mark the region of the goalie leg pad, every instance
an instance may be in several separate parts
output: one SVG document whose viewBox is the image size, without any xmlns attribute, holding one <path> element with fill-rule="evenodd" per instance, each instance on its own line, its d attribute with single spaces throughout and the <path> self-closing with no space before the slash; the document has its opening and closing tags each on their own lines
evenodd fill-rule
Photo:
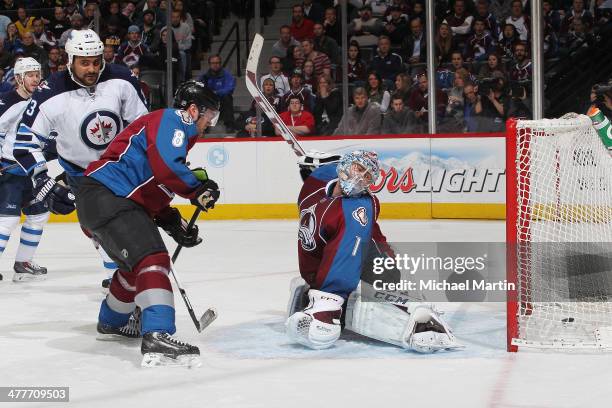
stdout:
<svg viewBox="0 0 612 408">
<path fill-rule="evenodd" d="M 359 290 L 352 293 L 347 302 L 345 324 L 347 329 L 364 336 L 398 346 L 421 353 L 430 353 L 441 350 L 449 350 L 463 347 L 458 342 L 448 326 L 443 320 L 428 304 L 420 303 L 410 303 L 407 308 L 388 303 L 376 302 L 362 302 Z"/>
<path fill-rule="evenodd" d="M 286 318 L 288 318 L 295 313 L 302 310 L 307 306 L 308 302 L 308 298 L 307 294 L 309 289 L 309 286 L 303 278 L 299 277 L 296 277 L 291 280 L 290 287 L 290 294 L 289 301 L 287 307 L 287 311 Z"/>
<path fill-rule="evenodd" d="M 292 314 L 286 321 L 286 331 L 288 336 L 292 341 L 313 349 L 323 349 L 331 347 L 338 339 L 341 333 L 340 317 L 342 313 L 343 298 L 336 295 L 312 289 L 308 293 L 310 302 L 307 308 L 303 311 Z"/>
</svg>

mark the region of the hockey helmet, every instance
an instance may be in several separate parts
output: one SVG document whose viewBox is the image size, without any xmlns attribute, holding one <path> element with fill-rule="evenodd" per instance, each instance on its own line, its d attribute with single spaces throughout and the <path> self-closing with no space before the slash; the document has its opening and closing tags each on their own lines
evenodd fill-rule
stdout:
<svg viewBox="0 0 612 408">
<path fill-rule="evenodd" d="M 103 56 L 104 45 L 96 32 L 90 29 L 83 30 L 72 30 L 65 44 L 65 50 L 68 56 L 68 61 L 67 65 L 69 73 L 72 79 L 80 85 L 83 85 L 74 78 L 71 67 L 75 56 L 81 56 L 86 57 L 99 56 Z M 102 57 L 102 66 L 99 73 L 99 77 L 101 75 L 105 67 L 105 62 Z"/>
<path fill-rule="evenodd" d="M 28 72 L 37 72 L 42 76 L 41 66 L 34 58 L 30 57 L 23 57 L 17 59 L 14 66 L 13 70 L 13 74 L 18 87 L 22 89 L 26 94 L 31 95 L 31 91 L 26 88 L 24 80 L 24 74 Z M 38 86 L 38 82 L 34 85 Z"/>
<path fill-rule="evenodd" d="M 27 72 L 36 71 L 41 72 L 41 66 L 34 58 L 30 57 L 24 57 L 18 59 L 15 63 L 13 71 L 15 75 L 22 75 Z"/>
<path fill-rule="evenodd" d="M 377 153 L 372 151 L 357 150 L 342 156 L 337 166 L 337 172 L 339 179 L 340 186 L 344 194 L 348 196 L 358 196 L 368 191 L 370 185 L 376 183 L 380 173 L 380 166 Z"/>
<path fill-rule="evenodd" d="M 190 80 L 181 84 L 176 91 L 174 99 L 174 107 L 177 109 L 187 109 L 191 104 L 195 104 L 198 108 L 201 116 L 205 114 L 210 114 L 209 126 L 215 126 L 219 116 L 220 108 L 220 100 L 218 96 L 203 83 L 195 80 Z"/>
</svg>

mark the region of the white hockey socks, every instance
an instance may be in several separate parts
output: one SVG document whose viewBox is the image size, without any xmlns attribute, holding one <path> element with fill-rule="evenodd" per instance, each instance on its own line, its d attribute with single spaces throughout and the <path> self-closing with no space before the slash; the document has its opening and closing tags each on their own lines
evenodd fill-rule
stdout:
<svg viewBox="0 0 612 408">
<path fill-rule="evenodd" d="M 43 233 L 43 229 L 49 218 L 51 212 L 46 212 L 42 214 L 32 215 L 27 215 L 24 223 L 21 228 L 20 242 L 15 259 L 16 262 L 31 262 L 37 249 Z"/>
<path fill-rule="evenodd" d="M 447 324 L 429 304 L 412 302 L 407 304 L 407 308 L 388 303 L 378 302 L 366 302 L 362 301 L 359 288 L 348 298 L 345 322 L 345 328 L 361 335 L 421 353 L 431 353 L 441 350 L 450 350 L 464 347 L 457 340 Z"/>
<path fill-rule="evenodd" d="M 5 249 L 8 243 L 10 236 L 12 232 L 19 223 L 20 218 L 16 216 L 0 216 L 0 257 Z"/>
<path fill-rule="evenodd" d="M 313 349 L 323 349 L 331 347 L 338 339 L 341 333 L 340 319 L 342 312 L 343 298 L 337 295 L 316 290 L 310 289 L 308 292 L 310 303 L 303 311 L 294 313 L 286 320 L 286 332 L 289 338 L 293 341 Z"/>
</svg>

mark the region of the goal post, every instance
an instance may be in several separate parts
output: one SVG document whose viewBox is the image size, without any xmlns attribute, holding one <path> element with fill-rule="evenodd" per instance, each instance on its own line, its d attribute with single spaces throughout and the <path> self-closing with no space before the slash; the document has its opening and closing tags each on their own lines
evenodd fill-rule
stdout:
<svg viewBox="0 0 612 408">
<path fill-rule="evenodd" d="M 506 205 L 507 281 L 516 284 L 516 290 L 507 293 L 507 349 L 512 352 L 524 347 L 564 349 L 573 348 L 612 351 L 612 157 L 601 141 L 587 116 L 571 114 L 559 119 L 525 120 L 510 119 L 507 123 L 506 154 Z"/>
</svg>

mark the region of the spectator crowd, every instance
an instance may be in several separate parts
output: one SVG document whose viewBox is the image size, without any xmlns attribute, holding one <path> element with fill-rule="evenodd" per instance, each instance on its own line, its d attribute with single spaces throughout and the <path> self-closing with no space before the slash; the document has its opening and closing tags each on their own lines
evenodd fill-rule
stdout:
<svg viewBox="0 0 612 408">
<path fill-rule="evenodd" d="M 531 0 L 435 0 L 435 73 L 426 71 L 425 0 L 305 0 L 291 8 L 291 23 L 281 27 L 277 41 L 272 45 L 268 71 L 259 79 L 264 94 L 288 126 L 301 135 L 400 133 L 426 133 L 428 124 L 428 82 L 434 80 L 436 92 L 435 118 L 439 132 L 502 131 L 508 117 L 531 117 L 531 84 L 533 72 L 531 57 Z M 166 28 L 167 0 L 117 1 L 111 0 L 0 0 L 0 90 L 9 90 L 14 84 L 11 68 L 18 57 L 35 57 L 43 66 L 43 76 L 66 69 L 67 58 L 63 47 L 72 30 L 96 27 L 104 44 L 104 60 L 108 63 L 127 65 L 137 75 L 148 70 L 164 70 L 169 57 L 174 65 L 175 83 L 191 78 L 192 66 L 199 70 L 201 53 L 210 51 L 212 36 L 219 32 L 222 18 L 228 15 L 232 2 L 172 0 L 171 33 Z M 565 59 L 593 45 L 603 27 L 611 24 L 607 0 L 543 0 L 544 54 L 547 62 Z M 256 106 L 236 119 L 232 97 L 236 84 L 235 76 L 224 68 L 220 56 L 211 53 L 208 59 L 209 69 L 198 76 L 221 97 L 222 119 L 228 132 L 246 137 L 256 135 L 259 128 L 265 137 L 279 132 L 264 115 L 257 124 Z M 340 1 L 347 1 L 348 50 L 341 50 Z M 350 108 L 344 118 L 340 84 L 344 80 L 349 82 Z M 348 72 L 342 72 L 342 52 L 348 57 Z M 167 41 L 173 42 L 173 55 L 166 56 Z"/>
<path fill-rule="evenodd" d="M 72 31 L 89 28 L 96 30 L 104 44 L 104 59 L 106 63 L 122 64 L 130 68 L 136 74 L 148 70 L 164 70 L 167 62 L 166 45 L 169 40 L 173 42 L 175 52 L 170 57 L 175 68 L 175 84 L 191 77 L 192 65 L 200 69 L 200 54 L 209 50 L 213 34 L 218 34 L 222 18 L 230 12 L 227 3 L 208 0 L 172 0 L 171 27 L 170 35 L 166 32 L 167 0 L 136 0 L 132 1 L 102 0 L 1 0 L 0 5 L 0 91 L 10 90 L 14 85 L 12 70 L 15 60 L 21 57 L 33 57 L 41 64 L 44 78 L 55 72 L 65 70 L 68 58 L 64 50 L 64 46 Z M 144 84 L 143 88 L 146 92 L 149 87 Z"/>
<path fill-rule="evenodd" d="M 281 27 L 278 40 L 273 46 L 268 71 L 261 79 L 261 84 L 271 104 L 281 113 L 291 110 L 290 99 L 299 98 L 303 111 L 314 115 L 314 124 L 307 135 L 395 133 L 417 133 L 427 131 L 428 115 L 428 80 L 435 81 L 436 95 L 435 118 L 439 132 L 503 131 L 507 117 L 532 117 L 531 84 L 533 72 L 531 58 L 531 0 L 435 0 L 435 73 L 426 72 L 425 0 L 348 0 L 348 72 L 343 73 L 341 67 L 341 36 L 338 1 L 305 0 L 293 6 L 291 24 Z M 543 0 L 544 57 L 547 63 L 564 59 L 593 45 L 600 29 L 610 24 L 610 9 L 606 9 L 603 0 Z M 351 104 L 346 117 L 342 117 L 340 82 L 345 79 L 349 82 Z M 255 106 L 247 116 L 242 135 L 253 135 L 256 126 Z M 271 136 L 275 131 L 267 119 L 262 118 L 262 134 Z"/>
</svg>

